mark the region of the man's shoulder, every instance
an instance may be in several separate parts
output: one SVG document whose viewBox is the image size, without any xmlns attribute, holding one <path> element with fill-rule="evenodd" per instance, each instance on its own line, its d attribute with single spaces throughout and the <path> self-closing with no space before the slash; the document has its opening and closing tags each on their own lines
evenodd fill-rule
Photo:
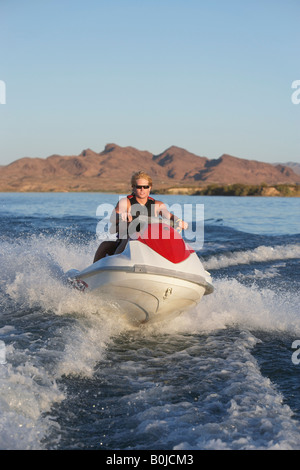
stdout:
<svg viewBox="0 0 300 470">
<path fill-rule="evenodd" d="M 165 204 L 161 201 L 154 199 L 156 200 L 154 200 L 157 205 L 161 205 Z"/>
<path fill-rule="evenodd" d="M 128 203 L 129 205 L 128 197 L 123 197 L 121 198 L 120 198 L 116 206 L 116 208 L 119 208 L 120 204 L 123 207 L 127 205 Z"/>
</svg>

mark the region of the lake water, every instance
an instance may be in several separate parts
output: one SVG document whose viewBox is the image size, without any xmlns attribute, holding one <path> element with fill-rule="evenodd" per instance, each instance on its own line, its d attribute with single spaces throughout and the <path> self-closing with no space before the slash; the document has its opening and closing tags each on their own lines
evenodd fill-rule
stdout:
<svg viewBox="0 0 300 470">
<path fill-rule="evenodd" d="M 63 285 L 56 276 L 56 270 L 82 269 L 91 263 L 99 241 L 97 209 L 100 204 L 115 205 L 118 195 L 89 193 L 79 194 L 2 194 L 0 198 L 0 337 L 6 360 L 0 367 L 0 449 L 48 449 L 159 450 L 188 451 L 200 449 L 300 449 L 300 351 L 300 268 L 300 198 L 257 198 L 174 196 L 154 196 L 169 204 L 204 204 L 204 245 L 194 242 L 194 247 L 212 276 L 215 292 L 205 297 L 196 308 L 166 323 L 132 329 L 123 321 L 114 305 L 98 301 Z"/>
</svg>

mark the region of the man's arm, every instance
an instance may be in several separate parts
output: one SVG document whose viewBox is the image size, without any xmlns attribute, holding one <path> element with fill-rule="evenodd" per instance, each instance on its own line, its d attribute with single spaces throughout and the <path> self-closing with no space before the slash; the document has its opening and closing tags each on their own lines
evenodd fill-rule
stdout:
<svg viewBox="0 0 300 470">
<path fill-rule="evenodd" d="M 180 219 L 175 215 L 167 210 L 167 208 L 164 203 L 160 201 L 156 201 L 156 206 L 157 204 L 156 210 L 156 214 L 161 216 L 166 219 L 173 220 L 175 224 L 177 222 L 180 228 L 183 229 L 187 229 L 188 227 L 188 223 Z"/>
<path fill-rule="evenodd" d="M 127 198 L 122 198 L 118 203 L 112 213 L 110 219 L 111 225 L 110 229 L 110 233 L 118 233 L 120 230 L 120 225 L 123 222 L 127 224 L 127 222 L 131 222 L 132 218 L 130 211 L 131 206 L 130 203 Z"/>
</svg>

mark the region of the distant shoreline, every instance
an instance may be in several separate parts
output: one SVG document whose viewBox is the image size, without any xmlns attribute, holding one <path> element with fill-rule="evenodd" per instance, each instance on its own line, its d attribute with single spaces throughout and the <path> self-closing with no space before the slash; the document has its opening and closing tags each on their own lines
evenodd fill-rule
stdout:
<svg viewBox="0 0 300 470">
<path fill-rule="evenodd" d="M 191 195 L 214 196 L 249 196 L 272 197 L 300 197 L 300 185 L 292 184 L 282 184 L 268 185 L 263 183 L 256 185 L 249 185 L 236 183 L 236 184 L 223 185 L 215 184 L 210 184 L 204 187 L 180 187 L 166 188 L 163 190 L 152 191 L 162 194 L 182 194 Z"/>
<path fill-rule="evenodd" d="M 174 186 L 158 187 L 153 189 L 152 194 L 173 195 L 208 196 L 234 196 L 243 197 L 247 196 L 262 197 L 300 197 L 300 185 L 294 184 L 282 184 L 268 185 L 264 183 L 256 185 L 236 184 L 227 185 L 211 184 L 204 186 Z M 105 188 L 79 188 L 77 189 L 73 188 L 68 190 L 55 188 L 36 188 L 32 187 L 21 190 L 5 190 L 0 187 L 0 193 L 93 193 L 91 192 L 100 193 L 123 194 L 130 193 L 130 188 L 115 188 L 112 190 Z"/>
</svg>

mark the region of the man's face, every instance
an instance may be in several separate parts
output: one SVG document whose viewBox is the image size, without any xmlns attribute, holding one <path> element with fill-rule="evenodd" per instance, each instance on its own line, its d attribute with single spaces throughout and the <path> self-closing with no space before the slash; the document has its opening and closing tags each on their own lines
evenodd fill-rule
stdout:
<svg viewBox="0 0 300 470">
<path fill-rule="evenodd" d="M 133 189 L 135 196 L 141 199 L 147 199 L 149 195 L 151 190 L 151 186 L 149 184 L 148 180 L 144 179 L 144 178 L 137 179 L 136 184 L 136 185 Z"/>
</svg>

